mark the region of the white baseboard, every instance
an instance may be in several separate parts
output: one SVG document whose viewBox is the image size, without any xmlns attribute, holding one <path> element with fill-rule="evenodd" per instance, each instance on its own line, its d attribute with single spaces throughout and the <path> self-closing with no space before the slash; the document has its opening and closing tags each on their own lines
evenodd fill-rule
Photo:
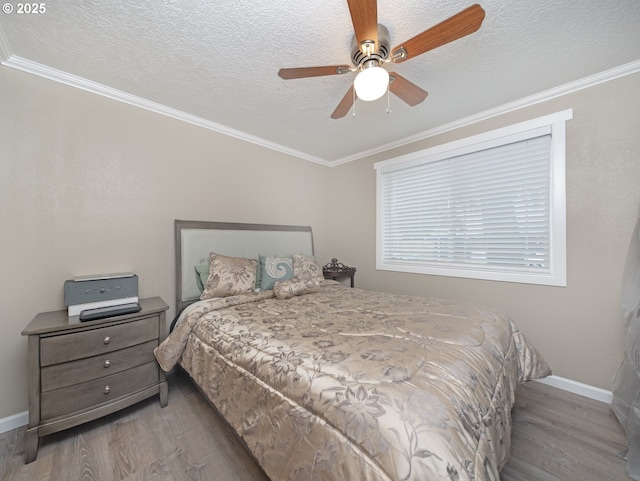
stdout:
<svg viewBox="0 0 640 481">
<path fill-rule="evenodd" d="M 553 375 L 546 378 L 535 380 L 538 382 L 599 401 L 610 404 L 612 400 L 612 392 L 581 383 L 568 379 Z M 0 434 L 28 424 L 28 411 L 24 411 L 4 418 L 0 418 Z"/>
<path fill-rule="evenodd" d="M 612 392 L 565 378 L 552 375 L 545 378 L 535 380 L 538 382 L 576 394 L 602 402 L 607 404 L 611 403 L 613 396 Z"/>
<path fill-rule="evenodd" d="M 24 411 L 4 418 L 0 418 L 0 434 L 4 433 L 17 428 L 28 424 L 28 411 Z"/>
</svg>

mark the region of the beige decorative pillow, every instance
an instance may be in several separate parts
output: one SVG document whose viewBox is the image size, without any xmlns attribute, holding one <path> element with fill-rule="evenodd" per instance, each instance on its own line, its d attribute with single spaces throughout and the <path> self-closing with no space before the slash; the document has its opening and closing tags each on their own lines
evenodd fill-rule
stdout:
<svg viewBox="0 0 640 481">
<path fill-rule="evenodd" d="M 276 298 L 281 299 L 285 299 L 309 293 L 320 286 L 320 281 L 316 279 L 300 279 L 294 278 L 288 280 L 276 282 L 273 288 Z"/>
<path fill-rule="evenodd" d="M 324 280 L 322 269 L 314 260 L 302 255 L 294 254 L 292 255 L 293 271 L 294 277 L 300 279 L 315 279 L 319 281 Z"/>
<path fill-rule="evenodd" d="M 238 257 L 231 257 L 222 255 L 215 253 L 210 253 L 210 263 L 209 276 L 205 287 L 200 298 L 205 299 L 217 297 L 226 297 L 248 292 L 252 292 L 255 287 L 257 266 L 257 260 Z"/>
</svg>

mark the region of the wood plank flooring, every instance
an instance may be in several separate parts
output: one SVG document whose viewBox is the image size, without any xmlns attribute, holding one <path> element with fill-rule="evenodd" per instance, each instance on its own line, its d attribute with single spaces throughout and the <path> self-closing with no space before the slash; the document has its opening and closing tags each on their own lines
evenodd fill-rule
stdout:
<svg viewBox="0 0 640 481">
<path fill-rule="evenodd" d="M 626 472 L 626 464 L 622 457 L 627 448 L 626 435 L 607 404 L 534 382 L 518 387 L 515 406 L 512 412 L 513 424 L 511 456 L 501 475 L 501 481 L 632 481 Z"/>
<path fill-rule="evenodd" d="M 227 431 L 227 427 L 210 407 L 199 392 L 184 376 L 169 376 L 169 405 L 162 410 L 156 397 L 102 419 L 42 438 L 37 460 L 27 465 L 23 463 L 24 427 L 0 435 L 0 480 L 5 481 L 170 481 L 268 481 L 267 477 Z M 501 475 L 501 481 L 630 481 L 620 454 L 626 447 L 624 432 L 605 404 L 575 395 L 538 383 L 532 382 L 518 388 L 516 404 L 513 413 L 514 423 L 511 456 Z"/>
</svg>

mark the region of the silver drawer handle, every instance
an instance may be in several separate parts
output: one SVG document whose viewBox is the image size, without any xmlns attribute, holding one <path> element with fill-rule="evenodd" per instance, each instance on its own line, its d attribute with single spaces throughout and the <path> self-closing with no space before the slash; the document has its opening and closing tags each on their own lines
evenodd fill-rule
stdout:
<svg viewBox="0 0 640 481">
<path fill-rule="evenodd" d="M 104 390 L 103 391 L 104 394 L 109 394 L 110 392 L 110 388 L 109 386 L 105 386 Z"/>
<path fill-rule="evenodd" d="M 103 341 L 105 345 L 110 343 L 111 340 L 109 336 L 105 337 L 104 341 Z"/>
<path fill-rule="evenodd" d="M 104 364 L 104 368 L 109 368 L 111 364 L 109 360 L 105 360 Z"/>
</svg>

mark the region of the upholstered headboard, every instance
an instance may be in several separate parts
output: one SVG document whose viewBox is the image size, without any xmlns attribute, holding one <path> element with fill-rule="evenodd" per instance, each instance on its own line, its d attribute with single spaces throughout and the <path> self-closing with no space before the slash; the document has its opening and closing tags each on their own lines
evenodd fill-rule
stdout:
<svg viewBox="0 0 640 481">
<path fill-rule="evenodd" d="M 176 283 L 176 313 L 180 313 L 185 307 L 199 299 L 200 293 L 195 278 L 195 265 L 208 261 L 209 253 L 214 252 L 228 256 L 256 258 L 260 255 L 273 256 L 284 256 L 296 253 L 312 256 L 314 255 L 312 231 L 310 226 L 296 226 L 180 220 L 175 219 L 174 224 L 175 235 Z"/>
</svg>

